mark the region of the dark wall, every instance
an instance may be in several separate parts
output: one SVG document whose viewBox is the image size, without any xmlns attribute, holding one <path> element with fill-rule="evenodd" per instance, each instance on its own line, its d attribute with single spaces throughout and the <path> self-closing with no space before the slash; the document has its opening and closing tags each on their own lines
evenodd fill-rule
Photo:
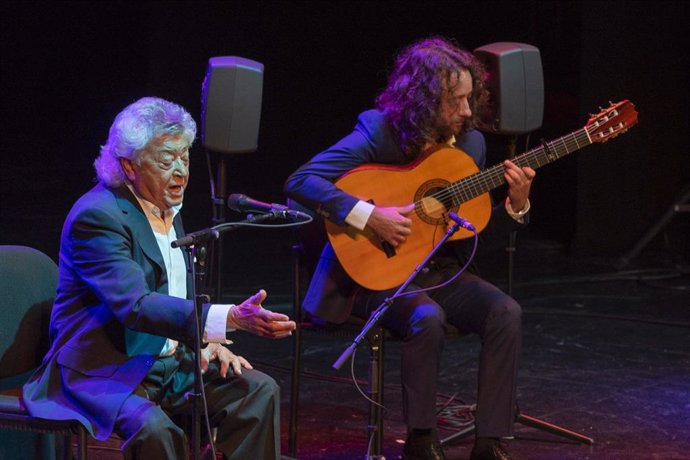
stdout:
<svg viewBox="0 0 690 460">
<path fill-rule="evenodd" d="M 631 99 L 640 110 L 640 125 L 609 143 L 596 145 L 541 170 L 534 188 L 533 231 L 587 252 L 619 252 L 630 247 L 690 179 L 690 163 L 682 139 L 688 131 L 688 55 L 679 45 L 687 41 L 688 8 L 681 2 L 457 2 L 363 2 L 326 1 L 114 2 L 18 2 L 2 6 L 1 83 L 3 140 L 0 173 L 0 244 L 29 244 L 56 257 L 60 226 L 73 201 L 92 185 L 92 163 L 116 113 L 139 96 L 156 95 L 183 104 L 198 120 L 201 84 L 209 57 L 235 55 L 257 60 L 265 65 L 262 119 L 257 153 L 228 157 L 228 193 L 242 192 L 264 201 L 283 201 L 282 183 L 293 169 L 352 129 L 357 113 L 371 106 L 397 50 L 417 39 L 434 34 L 453 38 L 468 49 L 499 41 L 529 42 L 540 49 L 544 69 L 546 100 L 543 127 L 530 136 L 532 147 L 538 140 L 558 137 L 583 126 L 589 115 L 610 100 Z M 194 230 L 210 225 L 209 177 L 200 145 L 193 150 L 191 187 L 184 202 L 187 229 Z M 500 161 L 506 153 L 506 139 L 491 135 L 492 162 Z M 520 138 L 517 151 L 523 151 L 526 139 Z"/>
</svg>

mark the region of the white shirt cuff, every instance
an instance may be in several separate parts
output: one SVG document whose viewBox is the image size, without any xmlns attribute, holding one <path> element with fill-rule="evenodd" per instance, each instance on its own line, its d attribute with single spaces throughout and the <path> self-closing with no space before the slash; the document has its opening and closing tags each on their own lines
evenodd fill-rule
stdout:
<svg viewBox="0 0 690 460">
<path fill-rule="evenodd" d="M 507 198 L 505 202 L 505 207 L 507 212 L 512 218 L 520 223 L 524 223 L 524 216 L 530 209 L 530 202 L 528 198 L 526 203 L 522 210 L 517 212 L 513 211 L 508 199 Z"/>
<path fill-rule="evenodd" d="M 205 325 L 203 337 L 203 341 L 206 343 L 219 343 L 230 344 L 233 342 L 226 339 L 226 332 L 228 332 L 227 323 L 227 318 L 229 311 L 235 305 L 229 304 L 211 304 Z"/>
<path fill-rule="evenodd" d="M 374 205 L 365 201 L 360 200 L 352 209 L 345 219 L 345 222 L 359 230 L 364 230 L 368 220 L 375 207 Z"/>
</svg>

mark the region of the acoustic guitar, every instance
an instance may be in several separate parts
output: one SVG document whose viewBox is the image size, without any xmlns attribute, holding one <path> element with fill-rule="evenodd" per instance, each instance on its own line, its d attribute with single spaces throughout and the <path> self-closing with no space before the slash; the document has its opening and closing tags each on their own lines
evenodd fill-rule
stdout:
<svg viewBox="0 0 690 460">
<path fill-rule="evenodd" d="M 504 166 L 500 163 L 480 172 L 470 156 L 461 150 L 444 145 L 430 150 L 411 164 L 400 166 L 377 164 L 365 164 L 346 173 L 334 183 L 342 190 L 358 198 L 382 207 L 414 205 L 414 211 L 408 215 L 412 222 L 412 232 L 405 242 L 393 248 L 368 229 L 360 231 L 350 226 L 342 227 L 326 220 L 326 231 L 338 259 L 350 277 L 363 287 L 374 290 L 383 290 L 401 285 L 424 259 L 453 222 L 449 223 L 448 212 L 453 211 L 473 224 L 478 232 L 485 228 L 490 218 L 492 205 L 488 192 L 504 184 Z M 536 169 L 591 144 L 604 142 L 626 131 L 638 122 L 634 104 L 625 100 L 612 105 L 590 118 L 584 127 L 560 138 L 547 142 L 512 159 L 519 166 L 528 166 Z M 461 239 L 471 237 L 473 232 L 461 228 L 450 239 Z"/>
</svg>

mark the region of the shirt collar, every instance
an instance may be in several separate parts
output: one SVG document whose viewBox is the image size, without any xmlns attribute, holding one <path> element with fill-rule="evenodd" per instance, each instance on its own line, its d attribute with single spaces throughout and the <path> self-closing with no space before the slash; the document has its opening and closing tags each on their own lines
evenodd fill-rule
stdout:
<svg viewBox="0 0 690 460">
<path fill-rule="evenodd" d="M 133 194 L 142 208 L 148 220 L 151 221 L 154 219 L 165 221 L 169 218 L 171 222 L 180 211 L 182 207 L 182 203 L 162 212 L 160 208 L 144 198 L 135 190 L 131 183 L 125 182 L 127 187 Z"/>
</svg>

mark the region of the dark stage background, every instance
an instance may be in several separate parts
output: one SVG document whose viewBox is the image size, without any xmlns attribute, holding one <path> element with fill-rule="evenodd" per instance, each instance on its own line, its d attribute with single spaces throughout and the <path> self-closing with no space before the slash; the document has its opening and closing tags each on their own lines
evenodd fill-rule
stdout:
<svg viewBox="0 0 690 460">
<path fill-rule="evenodd" d="M 531 135 L 531 146 L 582 127 L 590 114 L 611 101 L 631 99 L 639 112 L 639 125 L 606 144 L 596 144 L 539 171 L 533 194 L 533 219 L 529 233 L 560 242 L 574 254 L 618 255 L 631 248 L 664 213 L 690 181 L 690 161 L 685 143 L 688 130 L 688 8 L 684 2 L 644 1 L 580 2 L 555 1 L 389 2 L 326 1 L 52 2 L 3 2 L 1 50 L 2 144 L 0 192 L 1 219 L 0 244 L 25 244 L 38 248 L 56 259 L 61 224 L 73 201 L 93 185 L 93 161 L 115 115 L 128 103 L 149 94 L 179 102 L 199 120 L 200 87 L 209 57 L 235 55 L 265 64 L 263 108 L 257 153 L 228 157 L 228 193 L 244 193 L 262 201 L 283 202 L 282 185 L 289 172 L 351 130 L 357 113 L 371 106 L 397 50 L 417 39 L 434 34 L 452 38 L 468 49 L 499 41 L 524 42 L 540 48 L 544 72 L 546 98 L 543 127 Z M 209 177 L 200 143 L 193 150 L 191 186 L 186 196 L 184 213 L 188 231 L 210 226 L 211 211 Z M 673 219 L 665 229 L 672 245 L 687 252 L 687 215 Z M 507 154 L 506 138 L 490 136 L 493 164 Z M 525 151 L 525 138 L 519 138 L 518 151 Z M 253 244 L 248 231 L 242 244 Z"/>
</svg>

